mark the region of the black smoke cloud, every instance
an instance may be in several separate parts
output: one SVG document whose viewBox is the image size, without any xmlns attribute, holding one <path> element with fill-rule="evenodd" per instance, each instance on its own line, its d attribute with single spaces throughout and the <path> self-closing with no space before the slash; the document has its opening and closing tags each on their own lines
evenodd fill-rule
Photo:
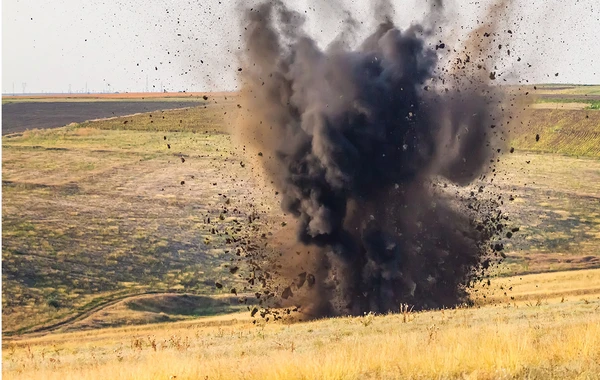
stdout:
<svg viewBox="0 0 600 380">
<path fill-rule="evenodd" d="M 302 29 L 303 18 L 280 2 L 273 2 L 245 11 L 244 31 L 245 51 L 241 57 L 244 107 L 247 111 L 238 127 L 239 136 L 261 152 L 262 165 L 282 197 L 282 209 L 297 219 L 297 238 L 307 253 L 284 252 L 274 259 L 271 295 L 282 295 L 317 315 L 361 314 L 367 311 L 386 312 L 406 303 L 422 308 L 450 306 L 467 301 L 467 286 L 481 276 L 490 263 L 494 237 L 503 227 L 503 217 L 494 202 L 476 198 L 460 188 L 484 177 L 496 160 L 494 155 L 501 148 L 502 96 L 498 89 L 488 84 L 489 77 L 480 61 L 472 74 L 458 71 L 456 62 L 463 67 L 477 57 L 466 55 L 454 63 L 452 68 L 442 67 L 439 54 L 447 48 L 442 41 L 433 42 L 432 25 L 413 25 L 404 30 L 397 28 L 386 15 L 375 31 L 354 49 L 340 38 L 323 51 Z M 438 0 L 427 21 L 438 19 L 442 4 Z M 389 13 L 389 3 L 377 7 L 377 13 Z"/>
</svg>

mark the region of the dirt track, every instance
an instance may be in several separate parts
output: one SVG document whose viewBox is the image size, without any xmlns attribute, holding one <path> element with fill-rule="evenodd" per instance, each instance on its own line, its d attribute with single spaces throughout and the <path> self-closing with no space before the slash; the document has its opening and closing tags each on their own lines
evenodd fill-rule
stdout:
<svg viewBox="0 0 600 380">
<path fill-rule="evenodd" d="M 30 338 L 47 334 L 72 325 L 94 314 L 126 300 L 130 300 L 150 295 L 158 296 L 159 295 L 182 295 L 186 292 L 175 290 L 167 290 L 165 291 L 148 291 L 130 294 L 121 295 L 111 299 L 107 299 L 84 311 L 80 311 L 56 321 L 22 330 L 12 331 L 2 331 L 3 339 L 8 341 L 17 339 Z M 234 296 L 225 294 L 220 296 L 203 296 L 219 299 L 229 298 L 237 300 L 239 296 Z M 241 293 L 238 295 L 250 298 L 252 303 L 252 293 Z"/>
<path fill-rule="evenodd" d="M 14 336 L 21 338 L 24 336 L 31 336 L 42 335 L 51 332 L 85 318 L 94 313 L 128 298 L 136 297 L 142 295 L 155 294 L 159 294 L 162 292 L 154 291 L 148 291 L 135 294 L 129 294 L 117 297 L 113 299 L 108 299 L 85 311 L 76 313 L 58 321 L 43 325 L 16 331 L 2 331 L 3 339 Z"/>
<path fill-rule="evenodd" d="M 95 101 L 91 102 L 27 102 L 2 104 L 2 135 L 21 132 L 30 129 L 43 129 L 60 127 L 73 122 L 82 122 L 89 120 L 134 114 L 144 112 L 191 107 L 201 104 L 201 102 L 185 101 Z"/>
</svg>

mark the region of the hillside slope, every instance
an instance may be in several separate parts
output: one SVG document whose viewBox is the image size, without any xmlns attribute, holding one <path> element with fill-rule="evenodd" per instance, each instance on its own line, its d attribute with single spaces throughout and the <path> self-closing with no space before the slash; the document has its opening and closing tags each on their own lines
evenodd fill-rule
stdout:
<svg viewBox="0 0 600 380">
<path fill-rule="evenodd" d="M 233 146 L 230 136 L 214 131 L 212 119 L 202 117 L 206 111 L 201 107 L 190 116 L 181 111 L 166 111 L 157 118 L 148 114 L 86 123 L 52 130 L 34 131 L 3 138 L 3 212 L 2 219 L 3 332 L 27 331 L 36 326 L 51 324 L 112 300 L 149 291 L 187 291 L 197 294 L 229 293 L 232 288 L 243 286 L 241 279 L 235 280 L 228 268 L 236 247 L 261 221 L 249 222 L 249 215 L 265 213 L 270 206 L 262 189 L 255 183 L 251 168 Z M 185 124 L 184 131 L 154 131 L 153 118 L 161 119 L 155 124 L 178 130 Z M 136 130 L 114 129 L 115 122 L 124 127 L 133 125 Z M 225 286 L 218 290 L 214 284 L 220 281 Z"/>
<path fill-rule="evenodd" d="M 538 109 L 533 109 L 528 112 L 529 120 L 511 129 L 511 143 L 516 149 L 547 153 L 552 153 L 575 156 L 582 156 L 600 158 L 600 110 Z M 536 141 L 536 135 L 539 135 L 539 141 Z"/>
</svg>

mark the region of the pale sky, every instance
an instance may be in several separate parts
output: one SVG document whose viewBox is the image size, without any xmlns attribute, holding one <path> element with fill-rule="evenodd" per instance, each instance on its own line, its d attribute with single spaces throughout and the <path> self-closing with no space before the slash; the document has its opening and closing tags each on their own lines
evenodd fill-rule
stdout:
<svg viewBox="0 0 600 380">
<path fill-rule="evenodd" d="M 241 47 L 239 35 L 239 17 L 236 5 L 240 0 L 151 0 L 112 1 L 108 0 L 2 0 L 2 93 L 21 92 L 24 84 L 27 93 L 51 92 L 74 92 L 91 91 L 145 91 L 147 82 L 149 90 L 186 91 L 233 90 L 237 87 L 235 51 Z M 513 0 L 513 28 L 517 41 L 515 49 L 524 53 L 532 64 L 532 69 L 518 69 L 518 77 L 527 79 L 532 83 L 600 83 L 600 2 L 596 0 Z M 308 16 L 307 29 L 324 47 L 342 30 L 345 9 L 352 13 L 357 20 L 363 22 L 361 32 L 368 33 L 373 25 L 369 7 L 364 0 L 339 0 L 335 1 L 298 0 L 286 2 Z M 450 14 L 447 28 L 460 32 L 463 26 L 474 27 L 483 15 L 483 10 L 492 0 L 471 1 L 455 0 Z M 422 17 L 424 0 L 397 0 L 395 20 L 401 28 Z"/>
</svg>

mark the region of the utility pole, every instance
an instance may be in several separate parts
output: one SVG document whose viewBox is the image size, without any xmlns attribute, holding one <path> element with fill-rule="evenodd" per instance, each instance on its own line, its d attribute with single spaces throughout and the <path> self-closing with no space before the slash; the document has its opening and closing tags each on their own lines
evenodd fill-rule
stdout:
<svg viewBox="0 0 600 380">
<path fill-rule="evenodd" d="M 69 86 L 68 93 L 71 94 L 72 93 L 71 90 L 71 84 L 69 84 Z"/>
<path fill-rule="evenodd" d="M 148 79 L 148 75 L 146 75 L 146 87 L 145 92 L 147 93 L 149 92 Z"/>
<path fill-rule="evenodd" d="M 88 84 L 86 81 L 85 88 L 85 92 L 87 95 L 88 91 Z"/>
<path fill-rule="evenodd" d="M 12 91 L 14 97 L 15 95 L 15 85 L 13 81 L 12 86 Z"/>
<path fill-rule="evenodd" d="M 26 90 L 26 85 L 27 85 L 24 81 L 22 84 L 22 94 L 25 94 Z"/>
</svg>

